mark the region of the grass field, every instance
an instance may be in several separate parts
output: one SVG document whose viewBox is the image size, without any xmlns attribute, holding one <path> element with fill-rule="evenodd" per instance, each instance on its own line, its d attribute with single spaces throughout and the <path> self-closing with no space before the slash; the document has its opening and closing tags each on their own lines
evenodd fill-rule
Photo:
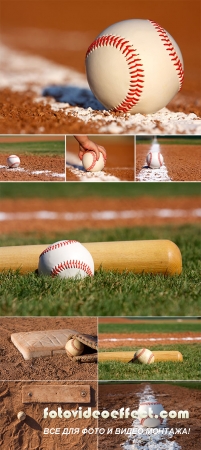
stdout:
<svg viewBox="0 0 201 450">
<path fill-rule="evenodd" d="M 31 198 L 35 197 L 42 198 L 76 198 L 96 196 L 118 198 L 125 198 L 123 197 L 135 198 L 139 196 L 153 196 L 158 198 L 166 196 L 178 197 L 183 196 L 198 196 L 198 203 L 201 198 L 201 190 L 200 183 L 184 183 L 180 182 L 174 183 L 159 183 L 149 183 L 149 187 L 146 183 L 120 183 L 116 182 L 110 183 L 72 183 L 68 182 L 66 186 L 63 182 L 55 184 L 45 183 L 16 183 L 14 184 L 8 182 L 6 183 L 1 183 L 0 192 L 0 198 Z"/>
<path fill-rule="evenodd" d="M 160 384 L 169 385 L 174 385 L 184 387 L 188 389 L 201 389 L 201 382 L 199 381 L 193 382 L 195 381 L 189 381 L 185 382 L 181 381 L 175 381 L 168 382 L 162 380 L 161 379 Z M 139 384 L 139 381 L 116 381 L 106 381 L 100 380 L 99 383 L 99 385 L 111 385 L 116 384 L 120 386 L 123 384 Z M 154 384 L 158 384 L 158 381 L 152 381 L 148 383 L 152 386 L 153 384 L 153 390 L 154 388 Z"/>
<path fill-rule="evenodd" d="M 99 328 L 99 333 L 110 333 L 108 334 L 117 333 L 154 333 L 163 333 L 186 332 L 201 332 L 201 319 L 200 322 L 193 323 L 193 318 L 190 324 L 186 318 L 181 322 L 175 321 L 174 324 L 171 320 L 171 324 L 167 322 L 163 324 L 159 318 L 159 323 L 151 323 L 151 318 L 149 323 L 135 323 L 135 318 L 133 323 L 121 323 L 123 324 L 117 323 L 99 323 L 98 330 Z"/>
<path fill-rule="evenodd" d="M 31 154 L 36 155 L 50 156 L 63 155 L 64 157 L 65 149 L 65 142 L 59 141 L 38 141 L 34 142 L 27 142 L 5 143 L 0 143 L 0 153 L 11 154 L 23 153 L 29 155 Z"/>
<path fill-rule="evenodd" d="M 45 277 L 39 277 L 33 273 L 22 276 L 16 273 L 0 273 L 0 315 L 7 315 L 147 315 L 199 315 L 201 310 L 201 289 L 200 276 L 201 264 L 200 260 L 201 242 L 200 237 L 201 233 L 200 226 L 190 226 L 173 227 L 135 228 L 131 229 L 91 230 L 79 230 L 79 242 L 107 240 L 125 240 L 165 238 L 173 240 L 179 247 L 183 256 L 183 271 L 181 276 L 168 277 L 161 275 L 153 276 L 149 274 L 118 273 L 110 271 L 106 272 L 100 269 L 93 278 L 86 278 L 82 280 L 62 280 Z M 12 236 L 2 235 L 0 239 L 0 246 L 57 242 L 65 237 L 58 234 L 53 239 L 46 235 L 42 236 L 28 235 L 24 236 L 16 235 Z M 69 232 L 67 239 L 77 239 L 77 232 Z"/>
<path fill-rule="evenodd" d="M 98 367 L 99 379 L 102 380 L 176 380 L 199 380 L 201 375 L 201 365 L 200 361 L 201 355 L 201 348 L 200 344 L 176 344 L 174 345 L 160 345 L 152 346 L 151 350 L 164 350 L 180 351 L 183 356 L 183 362 L 173 362 L 171 361 L 159 362 L 148 365 L 135 364 L 112 361 L 103 362 L 99 362 Z M 133 347 L 119 347 L 114 349 L 117 351 L 132 351 Z"/>
<path fill-rule="evenodd" d="M 201 147 L 201 138 L 199 137 L 193 136 L 183 137 L 175 136 L 177 137 L 166 136 L 162 137 L 158 136 L 157 138 L 157 142 L 162 145 L 200 145 Z M 153 142 L 153 138 L 151 137 L 146 138 L 137 136 L 136 141 L 141 144 L 150 144 Z"/>
<path fill-rule="evenodd" d="M 181 276 L 169 277 L 161 275 L 153 276 L 149 274 L 118 273 L 113 271 L 106 272 L 101 269 L 96 272 L 94 277 L 81 280 L 62 280 L 45 277 L 38 277 L 34 272 L 22 277 L 19 273 L 0 274 L 0 315 L 7 315 L 130 315 L 199 315 L 201 310 L 201 286 L 200 279 L 201 263 L 200 259 L 201 247 L 201 230 L 199 224 L 195 225 L 142 227 L 106 229 L 90 229 L 84 228 L 77 231 L 71 231 L 65 236 L 59 232 L 51 234 L 26 233 L 22 235 L 16 231 L 14 235 L 6 234 L 0 234 L 0 246 L 35 244 L 49 244 L 61 239 L 75 239 L 81 242 L 152 239 L 169 239 L 175 242 L 180 248 L 183 259 L 183 271 Z M 169 196 L 197 196 L 199 205 L 200 195 L 200 183 L 167 183 L 160 183 L 160 190 L 156 182 L 148 187 L 139 182 L 135 187 L 132 183 L 126 183 L 122 186 L 118 183 L 97 184 L 93 185 L 74 183 L 65 184 L 61 183 L 51 183 L 1 183 L 0 195 L 1 199 L 14 198 L 79 198 L 93 196 L 118 198 L 130 197 L 134 198 L 140 195 L 151 195 L 156 197 Z"/>
</svg>

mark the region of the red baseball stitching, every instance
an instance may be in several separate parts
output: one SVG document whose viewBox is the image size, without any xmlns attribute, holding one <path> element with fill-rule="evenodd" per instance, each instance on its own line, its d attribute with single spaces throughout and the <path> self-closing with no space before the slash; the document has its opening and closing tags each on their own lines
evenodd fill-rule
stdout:
<svg viewBox="0 0 201 450">
<path fill-rule="evenodd" d="M 85 263 L 78 260 L 71 260 L 69 261 L 65 261 L 60 263 L 51 270 L 51 274 L 49 274 L 53 277 L 55 277 L 64 270 L 74 268 L 83 270 L 87 275 L 92 276 L 93 274 L 89 266 Z"/>
<path fill-rule="evenodd" d="M 39 258 L 43 255 L 49 252 L 50 251 L 55 250 L 62 247 L 70 244 L 77 243 L 77 241 L 75 240 L 65 240 L 67 241 L 62 241 L 55 244 L 50 245 L 48 248 L 47 248 L 41 253 Z"/>
<path fill-rule="evenodd" d="M 85 170 L 90 170 L 94 168 L 95 165 L 97 160 L 96 157 L 96 153 L 93 151 L 86 151 L 85 154 L 88 153 L 92 154 L 93 160 L 91 164 L 91 166 L 90 166 Z"/>
<path fill-rule="evenodd" d="M 128 111 L 139 102 L 143 90 L 144 76 L 144 71 L 142 62 L 139 55 L 133 47 L 133 45 L 129 43 L 129 41 L 124 39 L 123 37 L 111 35 L 104 35 L 97 38 L 89 47 L 86 54 L 86 58 L 95 50 L 101 47 L 108 46 L 112 46 L 120 50 L 122 54 L 125 58 L 127 62 L 129 69 L 130 79 L 128 92 L 124 100 L 119 104 L 113 108 L 113 111 L 122 111 L 126 112 Z"/>
<path fill-rule="evenodd" d="M 184 76 L 184 72 L 181 61 L 180 60 L 168 36 L 164 29 L 158 24 L 153 21 L 150 20 L 150 22 L 154 27 L 159 35 L 163 44 L 168 52 L 172 62 L 175 67 L 179 80 L 179 89 L 180 91 L 183 83 Z"/>
<path fill-rule="evenodd" d="M 147 362 L 149 363 L 154 356 L 153 353 L 152 353 L 149 358 Z"/>
<path fill-rule="evenodd" d="M 134 354 L 134 360 L 138 359 L 145 351 L 147 349 L 142 349 L 142 351 L 137 355 L 135 356 Z"/>
</svg>

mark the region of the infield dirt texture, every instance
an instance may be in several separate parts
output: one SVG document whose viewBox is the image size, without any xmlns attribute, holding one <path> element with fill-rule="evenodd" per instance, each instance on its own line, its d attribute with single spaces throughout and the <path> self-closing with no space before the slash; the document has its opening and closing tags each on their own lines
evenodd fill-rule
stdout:
<svg viewBox="0 0 201 450">
<path fill-rule="evenodd" d="M 200 34 L 200 0 L 181 0 L 174 2 L 169 0 L 139 1 L 104 0 L 95 6 L 92 0 L 70 0 L 51 1 L 1 0 L 1 50 L 2 72 L 0 84 L 1 94 L 1 110 L 0 133 L 13 133 L 67 133 L 71 134 L 85 133 L 106 134 L 110 133 L 187 134 L 201 134 L 201 121 L 200 84 L 201 77 Z M 122 113 L 109 113 L 102 110 L 89 90 L 85 72 L 85 57 L 87 49 L 99 33 L 114 23 L 132 18 L 149 19 L 158 23 L 171 34 L 179 46 L 183 55 L 185 76 L 182 89 L 166 107 L 154 114 L 148 115 L 138 114 L 134 116 Z"/>
</svg>

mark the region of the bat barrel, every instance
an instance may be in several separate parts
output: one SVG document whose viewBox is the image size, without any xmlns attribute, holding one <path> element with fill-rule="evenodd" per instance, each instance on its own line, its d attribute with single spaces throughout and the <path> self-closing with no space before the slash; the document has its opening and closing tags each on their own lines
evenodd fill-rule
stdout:
<svg viewBox="0 0 201 450">
<path fill-rule="evenodd" d="M 134 355 L 137 350 L 138 349 L 130 351 L 104 352 L 99 352 L 98 357 L 98 361 L 100 362 L 113 361 L 125 362 L 124 363 L 132 362 Z M 164 361 L 183 362 L 183 358 L 182 354 L 178 351 L 154 351 L 153 349 L 152 353 L 154 354 L 154 360 L 155 362 Z"/>
</svg>

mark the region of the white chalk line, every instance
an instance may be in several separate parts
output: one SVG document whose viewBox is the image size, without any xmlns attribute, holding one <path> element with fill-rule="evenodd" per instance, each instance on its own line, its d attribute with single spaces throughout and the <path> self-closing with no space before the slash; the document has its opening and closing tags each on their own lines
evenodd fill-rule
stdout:
<svg viewBox="0 0 201 450">
<path fill-rule="evenodd" d="M 137 338 L 101 338 L 100 334 L 99 336 L 99 342 L 124 342 L 122 343 L 131 342 L 143 342 L 141 341 L 152 342 L 171 341 L 182 341 L 186 342 L 195 341 L 201 341 L 201 337 L 177 337 L 151 338 L 147 337 Z"/>
<path fill-rule="evenodd" d="M 8 166 L 4 166 L 0 165 L 0 169 L 7 169 L 7 171 L 11 173 L 14 172 L 25 173 L 31 175 L 40 175 L 42 174 L 50 176 L 54 178 L 55 177 L 64 178 L 65 180 L 65 174 L 57 173 L 51 172 L 53 171 L 46 170 L 30 171 L 25 169 L 21 167 L 15 168 L 8 168 Z"/>
<path fill-rule="evenodd" d="M 168 171 L 166 167 L 164 161 L 163 164 L 160 168 L 156 169 L 152 169 L 147 166 L 146 160 L 145 159 L 144 165 L 140 172 L 139 173 L 136 177 L 136 181 L 137 180 L 141 182 L 170 182 L 172 181 L 168 174 Z M 152 143 L 151 147 L 149 151 L 156 153 L 161 152 L 160 147 L 160 145 L 157 141 L 156 137 L 155 137 Z"/>
<path fill-rule="evenodd" d="M 129 428 L 133 428 L 128 436 L 127 441 L 120 446 L 125 450 L 179 450 L 182 448 L 174 441 L 171 440 L 174 435 L 172 429 L 168 429 L 167 424 L 168 424 L 167 419 L 164 419 L 162 424 L 157 427 L 158 433 L 154 434 L 142 433 L 143 428 L 140 423 L 138 419 L 135 419 L 132 424 Z M 139 404 L 146 402 L 157 402 L 154 393 L 149 385 L 146 385 L 143 391 L 136 394 L 139 399 Z M 150 430 L 150 427 L 145 427 L 144 430 Z M 163 435 L 163 429 L 165 433 Z"/>
<path fill-rule="evenodd" d="M 67 164 L 66 166 L 78 179 L 78 181 L 87 182 L 120 182 L 121 180 L 113 175 L 107 174 L 103 171 L 91 172 L 86 172 L 83 170 L 76 168 L 72 167 L 72 166 Z"/>
<path fill-rule="evenodd" d="M 138 211 L 130 210 L 117 211 L 111 210 L 98 211 L 84 212 L 62 212 L 42 210 L 38 211 L 28 212 L 8 212 L 0 211 L 0 221 L 21 220 L 61 220 L 70 222 L 73 221 L 84 221 L 88 220 L 103 221 L 120 220 L 154 218 L 159 218 L 163 219 L 172 218 L 194 218 L 201 218 L 201 207 L 196 209 L 189 210 L 179 209 L 154 209 L 136 210 Z"/>
</svg>

